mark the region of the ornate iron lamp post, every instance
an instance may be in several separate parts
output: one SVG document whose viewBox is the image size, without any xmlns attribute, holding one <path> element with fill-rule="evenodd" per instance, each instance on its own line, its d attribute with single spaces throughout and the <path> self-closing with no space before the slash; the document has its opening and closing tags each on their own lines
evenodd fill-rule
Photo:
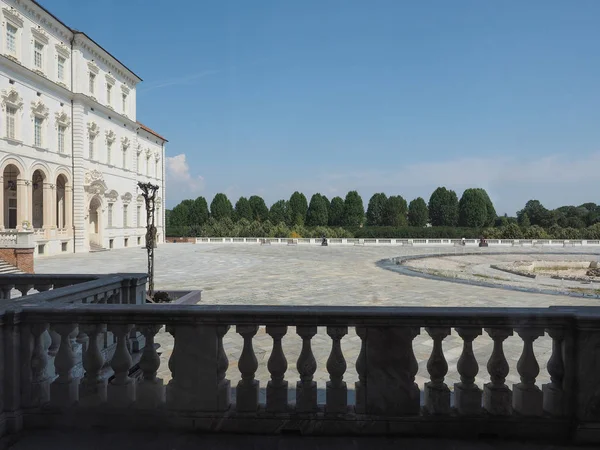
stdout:
<svg viewBox="0 0 600 450">
<path fill-rule="evenodd" d="M 156 245 L 155 209 L 155 204 L 156 194 L 160 186 L 147 183 L 138 182 L 138 186 L 141 190 L 145 200 L 147 219 L 146 246 L 148 257 L 148 272 L 149 282 L 148 297 L 152 299 L 154 292 L 154 249 Z"/>
</svg>

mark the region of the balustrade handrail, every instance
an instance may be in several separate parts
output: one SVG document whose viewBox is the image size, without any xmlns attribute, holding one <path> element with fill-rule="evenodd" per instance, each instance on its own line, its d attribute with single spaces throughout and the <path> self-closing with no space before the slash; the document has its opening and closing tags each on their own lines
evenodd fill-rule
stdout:
<svg viewBox="0 0 600 450">
<path fill-rule="evenodd" d="M 600 311 L 574 308 L 493 308 L 445 307 L 413 307 L 311 306 L 177 305 L 167 304 L 142 306 L 119 304 L 98 306 L 90 304 L 70 304 L 66 301 L 51 307 L 25 305 L 17 310 L 22 320 L 34 323 L 50 323 L 69 322 L 83 324 L 99 324 L 103 323 L 144 325 L 149 324 L 173 324 L 240 325 L 249 324 L 303 326 L 332 326 L 337 325 L 387 327 L 495 327 L 566 328 L 573 324 L 575 320 L 588 318 L 597 321 L 600 317 Z M 78 294 L 73 294 L 74 300 Z"/>
</svg>

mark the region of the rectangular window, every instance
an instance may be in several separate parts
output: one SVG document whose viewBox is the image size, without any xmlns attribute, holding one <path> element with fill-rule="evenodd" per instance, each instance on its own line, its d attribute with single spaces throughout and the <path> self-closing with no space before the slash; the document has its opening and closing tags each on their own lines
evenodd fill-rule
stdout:
<svg viewBox="0 0 600 450">
<path fill-rule="evenodd" d="M 108 105 L 111 105 L 111 99 L 112 89 L 112 85 L 108 84 L 107 84 L 106 93 L 107 98 L 106 100 Z"/>
<path fill-rule="evenodd" d="M 127 111 L 127 94 L 122 94 L 122 108 L 124 115 Z"/>
<path fill-rule="evenodd" d="M 141 173 L 140 160 L 140 155 L 141 154 L 137 153 L 136 158 L 136 167 L 137 173 Z"/>
<path fill-rule="evenodd" d="M 155 163 L 154 169 L 155 167 L 155 178 L 159 178 L 158 173 L 158 171 L 159 165 L 157 160 Z"/>
<path fill-rule="evenodd" d="M 140 227 L 142 226 L 141 219 L 141 206 L 138 205 L 136 211 L 136 223 L 138 227 Z"/>
<path fill-rule="evenodd" d="M 58 149 L 59 153 L 64 153 L 65 151 L 65 147 L 66 127 L 63 125 L 59 125 L 58 130 Z"/>
<path fill-rule="evenodd" d="M 44 45 L 36 41 L 34 43 L 34 66 L 38 69 L 42 70 L 43 68 L 43 53 Z"/>
<path fill-rule="evenodd" d="M 42 132 L 43 118 L 37 117 L 38 116 L 34 117 L 34 144 L 37 148 L 42 146 Z"/>
<path fill-rule="evenodd" d="M 57 76 L 60 81 L 64 81 L 64 72 L 66 60 L 63 56 L 58 56 L 57 69 Z"/>
<path fill-rule="evenodd" d="M 122 168 L 125 169 L 127 168 L 127 147 L 123 146 L 122 151 Z"/>
<path fill-rule="evenodd" d="M 7 24 L 7 48 L 8 52 L 16 56 L 17 50 L 17 28 L 10 24 Z"/>
<path fill-rule="evenodd" d="M 147 157 L 146 160 L 146 176 L 150 176 L 150 157 Z"/>
<path fill-rule="evenodd" d="M 94 73 L 90 73 L 89 76 L 89 90 L 90 94 L 94 94 L 95 92 L 95 80 L 96 76 Z"/>
<path fill-rule="evenodd" d="M 94 144 L 95 136 L 90 134 L 89 137 L 89 159 L 92 160 L 94 159 L 94 148 L 95 142 Z"/>
<path fill-rule="evenodd" d="M 6 135 L 8 138 L 15 139 L 16 137 L 16 122 L 17 112 L 16 108 L 8 106 L 6 108 L 7 117 L 6 126 Z"/>
<path fill-rule="evenodd" d="M 112 150 L 112 142 L 107 142 L 107 164 L 109 164 L 110 166 L 112 159 L 112 154 L 111 156 Z"/>
<path fill-rule="evenodd" d="M 113 203 L 108 203 L 107 214 L 107 224 L 108 228 L 112 228 L 113 216 L 112 218 L 113 212 Z"/>
<path fill-rule="evenodd" d="M 123 205 L 123 227 L 126 228 L 128 227 L 128 205 Z"/>
</svg>

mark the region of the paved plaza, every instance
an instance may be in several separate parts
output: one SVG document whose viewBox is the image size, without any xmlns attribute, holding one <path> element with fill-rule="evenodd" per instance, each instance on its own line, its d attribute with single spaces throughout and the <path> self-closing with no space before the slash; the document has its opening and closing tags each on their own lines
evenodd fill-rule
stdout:
<svg viewBox="0 0 600 450">
<path fill-rule="evenodd" d="M 403 275 L 383 269 L 375 264 L 380 260 L 410 254 L 432 254 L 461 251 L 449 248 L 383 246 L 305 246 L 229 244 L 165 244 L 156 249 L 156 289 L 203 289 L 202 304 L 273 305 L 400 306 L 539 307 L 554 305 L 597 305 L 600 300 L 519 292 L 496 288 L 472 286 Z M 85 273 L 146 272 L 146 253 L 144 249 L 130 248 L 90 254 L 71 254 L 37 259 L 36 273 Z M 332 341 L 322 328 L 311 342 L 318 366 L 315 376 L 319 389 L 320 402 L 324 402 L 325 383 L 329 378 L 325 367 Z M 294 395 L 292 389 L 299 378 L 295 365 L 302 342 L 291 327 L 282 342 L 288 363 L 286 378 L 290 384 L 290 397 Z M 269 378 L 267 366 L 272 341 L 262 326 L 253 342 L 259 366 L 256 376 L 264 389 Z M 360 348 L 360 340 L 352 327 L 341 342 L 348 367 L 344 378 L 350 388 L 357 379 L 355 364 Z M 236 362 L 242 352 L 242 340 L 233 326 L 223 340 L 230 363 L 227 375 L 234 387 L 240 377 Z M 454 332 L 444 340 L 443 346 L 449 369 L 446 381 L 449 386 L 459 381 L 456 366 L 462 347 L 462 341 Z M 416 380 L 421 388 L 428 379 L 426 365 L 433 343 L 423 328 L 414 342 L 414 351 L 420 365 Z M 480 368 L 476 381 L 480 386 L 489 381 L 486 366 L 492 347 L 492 340 L 485 333 L 474 341 L 474 349 Z M 520 382 L 516 366 L 522 349 L 522 341 L 515 335 L 505 341 L 505 351 L 510 367 L 507 384 Z M 545 365 L 551 352 L 551 340 L 546 336 L 535 341 L 534 348 L 540 367 L 539 384 L 549 382 Z M 160 376 L 167 382 L 170 377 L 167 362 L 173 347 L 173 337 L 162 330 L 156 338 L 161 345 L 161 361 Z M 526 254 L 541 249 L 513 248 L 502 250 L 495 248 L 489 251 Z M 578 252 L 589 252 L 590 259 L 597 259 L 595 248 L 577 248 Z M 484 250 L 478 260 L 486 258 Z M 552 247 L 551 252 L 564 251 Z M 495 257 L 489 254 L 490 265 Z M 565 253 L 574 251 L 564 248 Z"/>
</svg>

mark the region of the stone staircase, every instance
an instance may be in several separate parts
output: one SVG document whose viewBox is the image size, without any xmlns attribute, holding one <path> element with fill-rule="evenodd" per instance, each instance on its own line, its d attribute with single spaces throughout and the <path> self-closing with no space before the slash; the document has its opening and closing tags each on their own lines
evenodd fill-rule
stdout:
<svg viewBox="0 0 600 450">
<path fill-rule="evenodd" d="M 107 251 L 110 249 L 107 249 L 95 243 L 90 243 L 90 252 L 98 252 Z"/>
<path fill-rule="evenodd" d="M 0 260 L 0 275 L 17 274 L 24 273 L 21 271 L 16 267 L 1 259 Z"/>
</svg>

